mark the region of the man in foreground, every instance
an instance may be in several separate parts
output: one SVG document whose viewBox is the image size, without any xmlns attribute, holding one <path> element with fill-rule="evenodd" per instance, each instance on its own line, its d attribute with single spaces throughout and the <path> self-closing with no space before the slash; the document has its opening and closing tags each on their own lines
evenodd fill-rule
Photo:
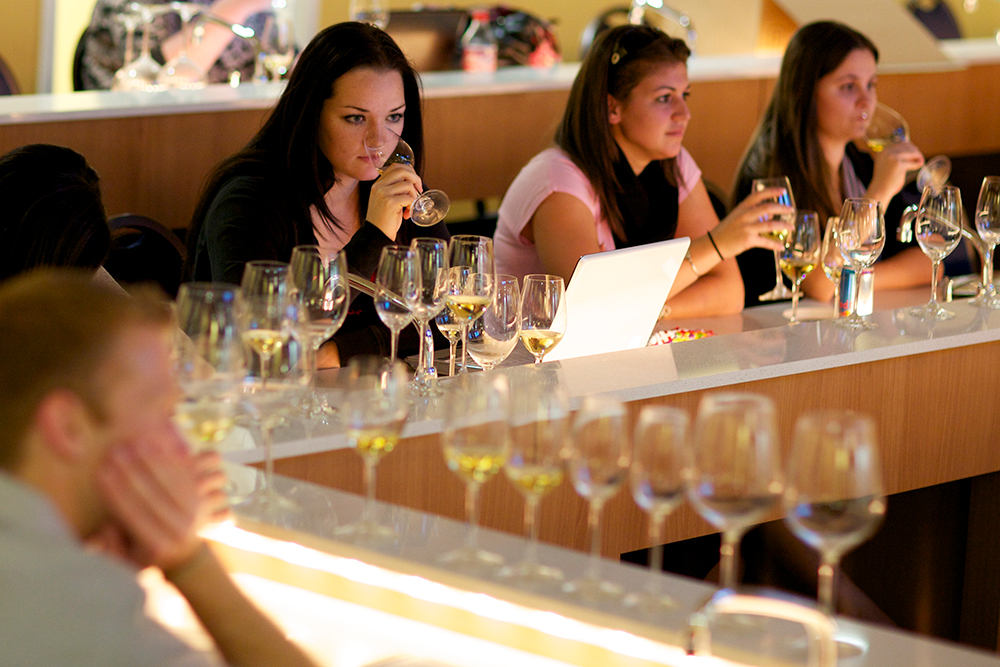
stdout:
<svg viewBox="0 0 1000 667">
<path fill-rule="evenodd" d="M 136 582 L 136 568 L 156 565 L 187 599 L 229 665 L 315 665 L 241 594 L 196 530 L 208 507 L 218 507 L 223 480 L 212 457 L 193 457 L 173 427 L 172 417 L 178 390 L 171 364 L 172 320 L 167 306 L 147 296 L 125 297 L 95 286 L 88 275 L 64 272 L 38 272 L 10 280 L 0 287 L 0 325 L 6 349 L 0 365 L 0 665 L 218 665 L 218 657 L 197 652 L 143 614 L 144 595 Z M 83 547 L 86 541 L 116 552 L 117 558 Z"/>
</svg>

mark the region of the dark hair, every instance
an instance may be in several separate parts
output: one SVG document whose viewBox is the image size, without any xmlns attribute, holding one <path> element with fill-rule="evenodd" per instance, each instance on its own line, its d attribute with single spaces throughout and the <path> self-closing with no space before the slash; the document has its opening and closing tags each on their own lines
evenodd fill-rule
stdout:
<svg viewBox="0 0 1000 667">
<path fill-rule="evenodd" d="M 184 274 L 190 275 L 190 265 L 205 217 L 217 193 L 231 177 L 249 168 L 262 167 L 283 181 L 278 187 L 288 187 L 304 212 L 314 205 L 330 228 L 340 225 L 325 203 L 324 196 L 336 179 L 333 167 L 320 150 L 319 143 L 321 115 L 324 102 L 332 96 L 335 83 L 343 75 L 358 68 L 400 72 L 403 81 L 406 110 L 403 137 L 414 151 L 415 165 L 419 175 L 424 164 L 420 86 L 417 72 L 390 36 L 380 29 L 366 23 L 346 22 L 328 27 L 317 34 L 299 55 L 285 89 L 272 112 L 258 132 L 244 148 L 218 165 L 204 188 L 187 234 L 189 242 L 188 263 Z"/>
<path fill-rule="evenodd" d="M 879 51 L 866 36 L 841 23 L 824 21 L 809 24 L 798 30 L 788 44 L 771 100 L 742 161 L 737 178 L 737 196 L 743 194 L 740 184 L 752 178 L 783 175 L 788 176 L 798 208 L 820 211 L 823 218 L 836 214 L 835 204 L 830 198 L 827 187 L 828 169 L 818 142 L 815 91 L 819 80 L 839 67 L 850 53 L 859 49 L 871 51 L 877 63 Z"/>
<path fill-rule="evenodd" d="M 101 195 L 98 176 L 81 155 L 68 148 L 45 144 L 33 144 L 14 149 L 0 158 L 0 281 L 35 267 L 46 266 L 69 266 L 94 270 L 102 264 L 110 248 L 110 233 Z"/>
<path fill-rule="evenodd" d="M 682 40 L 671 38 L 658 29 L 647 26 L 625 25 L 610 29 L 600 35 L 589 51 L 573 83 L 563 117 L 555 137 L 556 144 L 565 151 L 591 182 L 598 197 L 602 211 L 615 235 L 627 241 L 622 214 L 614 196 L 624 190 L 614 173 L 614 164 L 619 160 L 619 150 L 613 137 L 609 120 L 608 95 L 623 101 L 649 72 L 653 67 L 666 63 L 685 64 L 691 52 Z M 667 178 L 675 184 L 677 179 L 676 159 L 662 160 Z"/>
<path fill-rule="evenodd" d="M 161 328 L 168 332 L 172 317 L 170 306 L 161 293 L 139 287 L 129 296 L 96 284 L 89 272 L 62 268 L 34 270 L 0 284 L 0 328 L 10 349 L 17 350 L 0 364 L 0 430 L 4 435 L 0 442 L 0 469 L 15 469 L 21 457 L 23 441 L 41 401 L 52 391 L 67 390 L 76 395 L 97 419 L 107 416 L 108 360 L 127 329 L 138 326 Z"/>
</svg>

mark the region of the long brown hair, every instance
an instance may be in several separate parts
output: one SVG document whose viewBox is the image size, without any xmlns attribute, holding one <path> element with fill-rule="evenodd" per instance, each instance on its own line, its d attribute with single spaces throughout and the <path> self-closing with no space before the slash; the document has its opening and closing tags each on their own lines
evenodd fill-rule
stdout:
<svg viewBox="0 0 1000 667">
<path fill-rule="evenodd" d="M 587 176 L 597 194 L 601 210 L 617 238 L 627 239 L 623 217 L 614 195 L 624 190 L 614 173 L 614 164 L 619 158 L 619 149 L 613 137 L 609 120 L 608 95 L 624 101 L 653 67 L 666 63 L 685 64 L 691 52 L 682 40 L 671 38 L 658 29 L 646 26 L 626 25 L 613 28 L 601 34 L 589 51 L 573 83 L 563 117 L 554 141 Z M 673 183 L 677 182 L 676 159 L 662 160 L 666 176 Z"/>
<path fill-rule="evenodd" d="M 818 81 L 841 65 L 850 52 L 860 49 L 871 51 L 877 63 L 879 51 L 866 36 L 841 23 L 825 21 L 806 25 L 797 31 L 788 44 L 771 100 L 740 165 L 734 191 L 734 201 L 746 194 L 744 186 L 751 178 L 784 175 L 788 176 L 798 208 L 819 211 L 823 218 L 836 214 L 837 209 L 828 192 L 829 170 L 819 145 L 815 93 Z"/>
</svg>

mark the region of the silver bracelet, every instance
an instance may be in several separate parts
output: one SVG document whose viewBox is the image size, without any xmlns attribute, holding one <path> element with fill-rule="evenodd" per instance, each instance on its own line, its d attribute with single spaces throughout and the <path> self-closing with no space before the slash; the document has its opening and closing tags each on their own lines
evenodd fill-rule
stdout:
<svg viewBox="0 0 1000 667">
<path fill-rule="evenodd" d="M 692 258 L 690 249 L 689 248 L 685 256 L 685 259 L 689 264 L 693 272 L 697 277 L 701 277 L 703 274 L 699 271 L 694 263 Z"/>
</svg>

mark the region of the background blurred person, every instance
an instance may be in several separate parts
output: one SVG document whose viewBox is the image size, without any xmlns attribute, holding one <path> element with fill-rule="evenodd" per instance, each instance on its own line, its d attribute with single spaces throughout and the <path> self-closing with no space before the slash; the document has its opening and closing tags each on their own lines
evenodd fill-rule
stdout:
<svg viewBox="0 0 1000 667">
<path fill-rule="evenodd" d="M 682 40 L 673 39 L 653 27 L 627 25 L 609 29 L 593 44 L 576 78 L 555 140 L 557 147 L 541 152 L 521 171 L 502 200 L 495 240 L 497 271 L 520 276 L 530 273 L 556 274 L 569 281 L 579 256 L 685 236 L 692 238 L 689 258 L 682 266 L 667 300 L 672 317 L 733 313 L 743 308 L 743 293 L 735 256 L 752 246 L 772 250 L 779 246 L 760 233 L 784 227 L 780 222 L 761 222 L 761 218 L 788 210 L 784 206 L 761 201 L 776 193 L 767 191 L 746 197 L 720 224 L 698 168 L 681 143 L 691 115 L 686 100 L 690 92 L 686 64 L 690 51 Z"/>
<path fill-rule="evenodd" d="M 220 164 L 213 173 L 195 211 L 189 231 L 188 273 L 195 279 L 240 283 L 246 261 L 268 259 L 288 262 L 294 245 L 317 244 L 326 251 L 345 250 L 350 271 L 367 279 L 375 274 L 382 248 L 393 243 L 408 245 L 415 236 L 449 237 L 444 222 L 423 229 L 410 222 L 407 207 L 423 188 L 419 173 L 409 166 L 393 163 L 380 177 L 365 149 L 365 139 L 389 128 L 413 147 L 416 169 L 424 167 L 421 105 L 417 75 L 389 34 L 364 23 L 341 23 L 321 31 L 302 52 L 281 98 L 257 135 L 243 149 Z M 338 366 L 353 354 L 389 354 L 389 332 L 379 320 L 369 297 L 358 297 L 343 328 L 319 350 L 321 367 Z M 417 351 L 417 336 L 409 327 L 401 338 L 401 355 Z"/>
<path fill-rule="evenodd" d="M 798 209 L 818 211 L 824 230 L 827 217 L 839 215 L 845 197 L 868 197 L 880 201 L 886 213 L 886 245 L 875 271 L 877 289 L 912 287 L 930 282 L 930 261 L 916 245 L 904 245 L 895 240 L 899 217 L 907 203 L 897 196 L 907 183 L 907 172 L 920 168 L 925 160 L 915 145 L 908 141 L 892 144 L 873 156 L 858 150 L 853 141 L 863 140 L 877 103 L 877 48 L 866 36 L 842 24 L 825 21 L 802 26 L 787 46 L 772 97 L 738 170 L 733 192 L 733 200 L 746 196 L 755 177 L 788 176 Z M 757 297 L 773 288 L 775 277 L 773 253 L 751 250 L 738 257 L 748 306 L 759 303 Z M 835 288 L 821 271 L 812 271 L 802 284 L 805 294 L 821 300 L 831 299 Z M 914 186 L 912 196 L 915 201 L 919 196 Z"/>
<path fill-rule="evenodd" d="M 130 298 L 94 284 L 88 273 L 49 270 L 31 272 L 0 285 L 0 329 L 13 353 L 0 366 L 0 580 L 0 663 L 7 665 L 188 665 L 219 664 L 210 654 L 201 654 L 143 614 L 144 595 L 136 580 L 137 568 L 157 566 L 190 604 L 229 665 L 314 665 L 241 594 L 196 530 L 212 508 L 220 506 L 224 481 L 216 454 L 193 457 L 173 426 L 174 404 L 179 395 L 171 357 L 173 333 L 169 305 L 141 293 Z M 113 552 L 116 557 L 83 547 L 88 539 Z"/>
</svg>

